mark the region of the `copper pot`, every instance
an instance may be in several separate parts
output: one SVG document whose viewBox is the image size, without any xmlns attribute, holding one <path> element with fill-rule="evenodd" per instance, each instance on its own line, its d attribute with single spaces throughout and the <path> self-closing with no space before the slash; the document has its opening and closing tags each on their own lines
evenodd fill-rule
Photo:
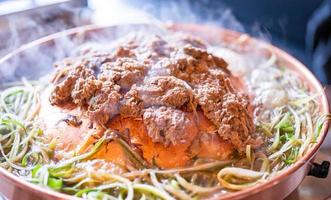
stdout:
<svg viewBox="0 0 331 200">
<path fill-rule="evenodd" d="M 56 60 L 67 55 L 74 46 L 90 41 L 98 40 L 103 41 L 101 38 L 109 40 L 116 38 L 135 29 L 144 29 L 149 30 L 155 27 L 145 24 L 136 24 L 134 25 L 108 26 L 102 27 L 93 25 L 76 28 L 54 34 L 40 39 L 25 45 L 0 59 L 0 85 L 5 82 L 16 80 L 23 76 L 33 79 L 46 74 L 52 69 L 52 63 Z M 320 166 L 311 162 L 326 136 L 328 129 L 328 121 L 323 126 L 319 139 L 314 147 L 292 166 L 276 177 L 265 183 L 257 185 L 248 189 L 241 191 L 224 195 L 221 199 L 282 199 L 289 195 L 301 183 L 305 176 L 309 174 L 321 177 L 327 173 L 328 165 L 326 162 Z M 0 192 L 10 199 L 73 199 L 74 197 L 49 190 L 27 182 L 1 168 L 0 169 Z M 264 45 L 267 49 L 271 51 L 295 73 L 305 81 L 312 91 L 323 95 L 318 98 L 321 113 L 325 113 L 329 112 L 328 102 L 322 86 L 310 71 L 300 62 L 285 52 L 267 43 L 246 36 L 245 44 L 255 44 Z M 168 27 L 173 30 L 178 30 L 191 33 L 199 36 L 211 43 L 216 43 L 221 41 L 227 43 L 232 43 L 244 34 L 216 27 L 203 25 L 187 24 L 175 24 Z M 322 169 L 325 173 L 319 173 Z"/>
</svg>

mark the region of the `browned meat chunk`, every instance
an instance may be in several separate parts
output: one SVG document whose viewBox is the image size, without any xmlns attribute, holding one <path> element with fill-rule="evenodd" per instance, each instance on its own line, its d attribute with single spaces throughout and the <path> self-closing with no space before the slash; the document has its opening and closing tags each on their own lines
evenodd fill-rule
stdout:
<svg viewBox="0 0 331 200">
<path fill-rule="evenodd" d="M 254 126 L 253 121 L 248 112 L 248 98 L 240 94 L 229 93 L 224 95 L 223 102 L 221 109 L 217 112 L 213 118 L 215 120 L 215 124 L 220 124 L 218 132 L 222 138 L 230 140 L 233 144 L 238 150 L 240 152 L 244 152 L 246 145 L 252 142 L 250 136 L 254 130 Z"/>
<path fill-rule="evenodd" d="M 81 86 L 85 85 L 86 82 L 93 82 L 95 78 L 91 70 L 81 65 L 79 65 L 74 68 L 70 70 L 66 70 L 66 68 L 58 72 L 62 75 L 56 79 L 58 82 L 53 91 L 51 95 L 50 100 L 51 104 L 58 105 L 60 105 L 69 101 L 74 101 L 78 100 L 75 98 L 81 98 L 81 100 L 85 101 L 84 96 L 90 96 L 87 94 L 81 94 L 85 92 L 90 93 L 95 91 L 82 91 L 82 90 Z M 73 91 L 76 91 L 75 92 L 73 96 Z M 64 73 L 62 71 L 67 71 Z M 84 80 L 87 79 L 89 80 Z"/>
<path fill-rule="evenodd" d="M 209 118 L 218 128 L 218 133 L 223 139 L 230 140 L 239 152 L 244 152 L 246 146 L 250 140 L 249 139 L 254 130 L 254 126 L 253 121 L 251 117 L 248 112 L 248 104 L 249 106 L 248 98 L 242 94 L 226 93 L 217 89 L 214 85 L 209 85 L 210 90 L 206 90 L 206 88 L 201 88 L 201 87 L 197 89 L 197 97 L 199 104 L 207 118 Z"/>
<path fill-rule="evenodd" d="M 68 76 L 64 81 L 57 85 L 55 87 L 50 97 L 50 103 L 53 105 L 59 105 L 67 102 L 71 100 L 71 92 L 74 86 L 77 79 L 77 77 L 73 76 Z"/>
<path fill-rule="evenodd" d="M 250 135 L 254 132 L 254 126 L 252 117 L 248 113 L 248 98 L 245 96 L 235 92 L 230 81 L 231 74 L 226 67 L 227 66 L 226 62 L 222 59 L 209 54 L 206 50 L 193 47 L 185 47 L 182 51 L 178 51 L 167 61 L 163 61 L 164 66 L 170 70 L 171 74 L 188 82 L 194 89 L 195 98 L 207 118 L 211 120 L 219 129 L 219 134 L 223 139 L 230 140 L 239 152 L 243 152 L 246 145 L 251 143 Z"/>
<path fill-rule="evenodd" d="M 188 123 L 188 119 L 185 117 L 185 113 L 179 110 L 169 107 L 162 106 L 160 107 L 151 107 L 145 110 L 143 117 L 143 121 L 147 129 L 148 135 L 152 138 L 153 142 L 158 142 L 163 144 L 166 146 L 172 144 L 174 145 L 183 142 L 182 140 L 185 138 L 185 131 L 183 131 L 185 127 Z"/>
<path fill-rule="evenodd" d="M 204 116 L 217 127 L 219 138 L 229 141 L 242 153 L 247 144 L 258 144 L 253 136 L 254 130 L 253 118 L 249 112 L 249 106 L 248 98 L 236 91 L 231 82 L 232 76 L 224 60 L 211 54 L 206 50 L 206 46 L 198 39 L 184 35 L 166 36 L 136 34 L 118 43 L 117 49 L 112 47 L 112 51 L 86 51 L 75 58 L 66 59 L 61 63 L 57 64 L 58 72 L 54 78 L 54 88 L 50 98 L 52 104 L 60 106 L 69 103 L 81 108 L 90 117 L 91 121 L 100 125 L 106 125 L 114 116 L 119 115 L 124 118 L 142 118 L 153 141 L 167 145 L 174 145 L 183 140 L 183 129 L 186 125 L 187 119 L 184 112 L 190 112 L 202 109 Z"/>
<path fill-rule="evenodd" d="M 146 80 L 143 84 L 137 87 L 138 92 L 140 97 L 146 106 L 162 106 L 160 105 L 177 107 L 178 108 L 188 103 L 193 104 L 193 92 L 190 86 L 184 81 L 172 76 L 157 76 Z"/>
<path fill-rule="evenodd" d="M 129 92 L 125 94 L 120 110 L 122 116 L 129 117 L 138 117 L 142 114 L 142 110 L 144 107 L 157 106 L 166 106 L 179 108 L 186 105 L 189 110 L 194 110 L 196 106 L 194 99 L 193 91 L 190 87 L 186 82 L 176 78 L 172 76 L 157 76 L 148 79 L 139 86 L 133 86 Z"/>
<path fill-rule="evenodd" d="M 91 76 L 84 79 L 85 78 L 78 78 L 78 80 L 76 82 L 71 95 L 73 100 L 73 103 L 77 105 L 82 106 L 86 105 L 89 100 L 95 93 L 97 91 L 101 88 L 101 82 L 97 81 L 94 76 Z"/>
<path fill-rule="evenodd" d="M 214 71 L 221 71 L 229 76 L 230 74 L 227 68 L 227 63 L 223 59 L 216 57 L 209 53 L 205 50 L 193 47 L 186 46 L 182 49 L 176 50 L 178 51 L 173 52 L 168 60 L 162 60 L 160 64 L 169 70 L 171 74 L 183 80 L 187 81 L 192 84 L 196 84 L 209 77 L 210 74 Z"/>
<path fill-rule="evenodd" d="M 132 117 L 137 118 L 141 117 L 142 113 L 142 110 L 144 107 L 143 101 L 139 98 L 139 94 L 137 90 L 133 87 L 130 91 L 125 94 L 120 106 L 120 112 L 121 116 L 126 117 Z"/>
<path fill-rule="evenodd" d="M 119 103 L 121 96 L 120 92 L 119 94 L 120 87 L 112 82 L 106 81 L 102 83 L 102 88 L 91 98 L 89 102 L 88 113 L 92 121 L 102 125 L 106 124 L 110 118 L 111 119 L 114 116 L 119 113 Z"/>
<path fill-rule="evenodd" d="M 99 77 L 100 80 L 111 80 L 118 84 L 123 88 L 129 89 L 133 84 L 138 82 L 142 80 L 144 78 L 145 74 L 147 71 L 147 66 L 138 62 L 136 60 L 128 58 L 120 58 L 113 62 L 109 62 L 102 65 L 101 70 Z"/>
<path fill-rule="evenodd" d="M 184 47 L 184 51 L 186 54 L 191 56 L 199 61 L 200 67 L 202 66 L 200 65 L 208 66 L 209 68 L 213 68 L 217 67 L 222 69 L 228 73 L 230 73 L 227 68 L 227 63 L 221 58 L 213 55 L 207 52 L 206 50 L 194 47 L 189 46 L 185 46 L 187 47 Z"/>
</svg>

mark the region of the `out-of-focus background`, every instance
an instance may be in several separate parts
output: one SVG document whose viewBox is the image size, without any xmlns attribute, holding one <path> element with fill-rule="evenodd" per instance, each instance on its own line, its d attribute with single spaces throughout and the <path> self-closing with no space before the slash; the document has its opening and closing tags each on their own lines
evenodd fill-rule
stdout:
<svg viewBox="0 0 331 200">
<path fill-rule="evenodd" d="M 182 22 L 212 24 L 247 33 L 253 36 L 267 41 L 285 50 L 305 64 L 330 91 L 331 77 L 331 0 L 251 0 L 247 1 L 243 0 L 184 0 L 178 1 L 168 0 L 41 0 L 0 0 L 0 57 L 23 44 L 49 34 L 75 27 L 90 24 L 100 24 L 141 23 L 149 22 L 154 23 Z M 327 199 L 331 194 L 331 176 L 326 179 L 319 179 L 307 177 L 298 189 L 286 199 L 319 200 Z M 331 160 L 331 133 L 317 155 L 316 162 Z"/>
<path fill-rule="evenodd" d="M 93 23 L 102 24 L 134 23 L 145 22 L 174 22 L 205 23 L 217 25 L 247 33 L 270 42 L 292 54 L 311 69 L 323 84 L 331 84 L 331 47 L 331 0 L 284 0 L 270 1 L 252 0 L 248 1 L 236 0 L 184 0 L 178 1 L 168 0 L 51 0 L 0 0 L 0 56 L 22 44 L 45 35 L 77 26 Z"/>
</svg>

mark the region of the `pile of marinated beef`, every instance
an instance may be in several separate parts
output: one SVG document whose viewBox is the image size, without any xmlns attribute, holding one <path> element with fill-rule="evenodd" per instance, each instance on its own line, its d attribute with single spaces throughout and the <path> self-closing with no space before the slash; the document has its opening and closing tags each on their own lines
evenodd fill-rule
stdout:
<svg viewBox="0 0 331 200">
<path fill-rule="evenodd" d="M 217 128 L 217 132 L 222 139 L 230 141 L 239 152 L 243 152 L 247 144 L 255 143 L 255 139 L 252 136 L 254 129 L 253 119 L 249 111 L 249 100 L 247 96 L 239 92 L 231 82 L 231 74 L 227 67 L 227 63 L 222 59 L 207 52 L 205 43 L 196 38 L 181 34 L 174 34 L 163 36 L 148 34 L 134 34 L 117 43 L 117 48 L 109 50 L 96 50 L 90 49 L 82 52 L 78 55 L 56 63 L 57 72 L 53 80 L 54 88 L 50 97 L 51 104 L 61 107 L 69 104 L 82 109 L 94 125 L 106 127 L 110 120 L 116 116 L 142 120 L 153 142 L 167 145 L 174 145 L 181 142 L 184 126 L 189 121 L 185 114 L 189 112 L 202 112 Z"/>
</svg>

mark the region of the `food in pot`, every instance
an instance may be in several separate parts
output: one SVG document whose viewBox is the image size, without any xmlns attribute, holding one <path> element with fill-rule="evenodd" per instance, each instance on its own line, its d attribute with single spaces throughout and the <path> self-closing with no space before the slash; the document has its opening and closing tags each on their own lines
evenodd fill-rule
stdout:
<svg viewBox="0 0 331 200">
<path fill-rule="evenodd" d="M 235 43 L 231 46 L 224 44 L 210 45 L 193 36 L 170 32 L 158 34 L 144 32 L 135 32 L 108 44 L 92 44 L 88 47 L 83 46 L 73 51 L 71 56 L 55 63 L 55 68 L 52 79 L 48 82 L 23 80 L 2 88 L 0 95 L 0 166 L 31 182 L 50 189 L 88 199 L 189 199 L 193 198 L 204 199 L 213 196 L 220 197 L 227 193 L 241 190 L 266 181 L 277 175 L 300 159 L 314 144 L 318 139 L 321 128 L 328 115 L 319 112 L 319 106 L 316 101 L 320 94 L 314 94 L 297 75 L 282 65 L 274 54 L 261 47 L 243 47 Z"/>
</svg>

